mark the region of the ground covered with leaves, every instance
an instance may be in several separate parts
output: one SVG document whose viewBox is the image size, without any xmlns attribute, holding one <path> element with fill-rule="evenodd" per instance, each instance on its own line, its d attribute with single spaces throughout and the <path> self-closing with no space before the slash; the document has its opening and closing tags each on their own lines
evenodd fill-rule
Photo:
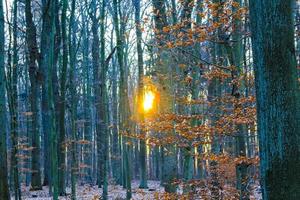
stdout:
<svg viewBox="0 0 300 200">
<path fill-rule="evenodd" d="M 179 187 L 177 196 L 172 196 L 164 192 L 164 188 L 161 186 L 159 181 L 148 181 L 148 189 L 139 189 L 139 181 L 136 180 L 132 182 L 132 199 L 137 200 L 142 200 L 165 199 L 187 199 L 191 198 L 196 200 L 199 199 L 206 199 L 206 198 L 199 198 L 199 194 L 189 198 L 183 195 L 182 194 L 182 187 Z M 77 200 L 97 200 L 101 198 L 102 189 L 96 186 L 86 185 L 77 185 Z M 37 191 L 30 191 L 28 187 L 22 187 L 22 199 L 27 200 L 51 200 L 52 198 L 49 194 L 49 187 L 43 187 L 43 190 Z M 126 190 L 122 186 L 116 185 L 109 185 L 108 199 L 113 200 L 121 200 L 126 199 Z M 256 187 L 253 194 L 251 195 L 251 199 L 259 200 L 261 199 L 261 195 L 259 187 Z M 67 196 L 58 198 L 61 200 L 67 200 L 71 199 L 71 193 L 70 188 L 67 188 Z M 207 197 L 209 200 L 209 191 Z M 232 200 L 236 198 L 232 196 Z M 228 187 L 225 191 L 230 189 Z"/>
</svg>

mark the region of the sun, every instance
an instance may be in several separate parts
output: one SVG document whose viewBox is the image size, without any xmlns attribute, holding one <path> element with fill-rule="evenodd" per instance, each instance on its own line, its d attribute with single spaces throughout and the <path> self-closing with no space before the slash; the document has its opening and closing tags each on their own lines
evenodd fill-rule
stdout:
<svg viewBox="0 0 300 200">
<path fill-rule="evenodd" d="M 145 112 L 149 112 L 153 107 L 153 103 L 154 103 L 155 96 L 153 92 L 149 90 L 150 91 L 145 91 L 144 96 L 143 107 Z"/>
</svg>

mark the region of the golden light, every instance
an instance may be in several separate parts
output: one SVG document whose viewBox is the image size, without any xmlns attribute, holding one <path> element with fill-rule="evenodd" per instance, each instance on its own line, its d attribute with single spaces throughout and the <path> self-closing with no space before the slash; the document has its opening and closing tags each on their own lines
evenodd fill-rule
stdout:
<svg viewBox="0 0 300 200">
<path fill-rule="evenodd" d="M 143 104 L 143 108 L 145 112 L 149 112 L 153 107 L 155 96 L 155 95 L 152 91 L 148 90 L 149 91 L 145 91 L 144 96 Z"/>
</svg>

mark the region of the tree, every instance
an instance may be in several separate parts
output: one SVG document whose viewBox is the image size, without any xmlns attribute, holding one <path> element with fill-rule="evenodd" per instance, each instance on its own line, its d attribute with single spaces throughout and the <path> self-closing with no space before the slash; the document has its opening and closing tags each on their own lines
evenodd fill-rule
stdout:
<svg viewBox="0 0 300 200">
<path fill-rule="evenodd" d="M 252 196 L 257 183 L 259 155 L 261 149 L 262 186 L 265 199 L 298 199 L 299 173 L 293 169 L 299 168 L 299 125 L 294 121 L 299 121 L 299 87 L 293 46 L 299 41 L 299 23 L 293 25 L 292 18 L 298 18 L 297 1 L 265 0 L 251 4 L 253 42 L 249 33 L 248 0 L 153 0 L 149 2 L 138 0 L 86 0 L 82 2 L 74 0 L 24 0 L 24 5 L 19 0 L 15 0 L 0 10 L 6 17 L 1 25 L 1 36 L 0 47 L 3 52 L 0 57 L 0 97 L 0 123 L 4 124 L 0 138 L 0 200 L 9 198 L 9 188 L 15 200 L 21 199 L 21 186 L 24 181 L 31 191 L 41 189 L 41 178 L 49 190 L 49 196 L 56 200 L 60 196 L 67 196 L 66 189 L 70 187 L 70 198 L 76 200 L 76 195 L 86 191 L 77 188 L 97 185 L 102 199 L 109 199 L 109 184 L 122 185 L 128 199 L 135 198 L 137 194 L 131 192 L 138 186 L 141 191 L 152 185 L 149 180 L 155 180 L 164 187 L 164 191 L 151 192 L 153 188 L 149 188 L 149 195 L 156 199 L 235 199 L 247 200 Z M 255 65 L 260 142 L 258 149 L 255 87 L 253 56 Z M 132 180 L 139 179 L 140 185 L 132 184 Z"/>
<path fill-rule="evenodd" d="M 10 198 L 9 188 L 8 183 L 8 176 L 7 157 L 6 133 L 7 134 L 5 123 L 6 121 L 6 108 L 5 87 L 5 80 L 4 59 L 4 50 L 5 42 L 4 23 L 3 2 L 4 1 L 1 1 L 0 6 L 0 120 L 3 124 L 0 129 L 1 133 L 0 138 L 0 199 L 7 200 L 11 199 Z"/>
<path fill-rule="evenodd" d="M 225 43 L 225 46 L 228 59 L 230 65 L 235 67 L 231 71 L 231 76 L 233 80 L 232 90 L 231 95 L 235 98 L 237 102 L 239 102 L 241 97 L 243 96 L 242 92 L 242 88 L 238 85 L 238 78 L 243 69 L 241 65 L 243 64 L 242 60 L 242 56 L 245 50 L 242 44 L 242 23 L 240 18 L 236 17 L 233 22 L 234 30 L 232 34 L 232 40 L 237 41 L 230 46 L 228 39 Z M 240 200 L 249 200 L 249 193 L 247 189 L 248 179 L 247 168 L 248 170 L 248 164 L 245 162 L 241 162 L 236 165 L 237 188 L 240 192 Z M 246 157 L 246 140 L 247 126 L 244 124 L 237 124 L 236 145 L 236 157 Z M 237 113 L 239 109 L 242 109 L 242 104 L 240 103 L 235 103 L 234 108 Z M 236 3 L 241 6 L 242 0 L 237 0 Z M 233 12 L 239 9 L 233 6 Z"/>
<path fill-rule="evenodd" d="M 49 49 L 50 43 L 51 22 L 50 13 L 50 3 L 47 1 L 42 1 L 42 13 L 43 19 L 42 23 L 41 42 L 40 50 L 41 54 L 41 67 L 40 65 L 43 78 L 42 87 L 42 97 L 41 101 L 42 107 L 42 128 L 44 136 L 45 150 L 44 148 L 45 160 L 45 164 L 44 168 L 46 183 L 47 184 L 50 173 L 50 158 L 50 147 L 49 149 L 50 142 L 50 138 L 51 122 L 50 117 L 49 98 L 48 85 L 49 79 L 48 68 L 50 56 L 50 47 Z"/>
<path fill-rule="evenodd" d="M 260 151 L 260 159 L 261 185 L 263 193 L 263 199 L 300 199 L 300 170 L 299 172 L 300 164 L 300 101 L 299 84 L 297 77 L 294 38 L 294 27 L 292 15 L 292 6 L 293 0 L 275 0 L 271 1 L 265 0 L 260 1 L 250 0 L 250 15 L 252 35 L 252 47 L 253 51 L 257 105 L 258 128 Z"/>
<path fill-rule="evenodd" d="M 75 26 L 76 28 L 75 19 L 75 8 L 76 0 L 72 0 L 71 3 L 71 10 L 69 28 L 69 35 L 68 39 L 70 64 L 69 77 L 69 89 L 71 97 L 70 102 L 71 134 L 71 141 L 72 139 L 71 146 L 71 198 L 72 200 L 76 200 L 76 174 L 78 166 L 77 167 L 76 150 L 77 152 L 76 143 L 76 132 L 77 128 L 76 124 L 77 114 L 77 109 L 76 88 L 75 81 L 76 49 L 76 31 Z"/>
<path fill-rule="evenodd" d="M 52 80 L 53 82 L 53 77 L 55 69 L 55 48 L 54 50 L 55 45 L 56 25 L 55 20 L 56 8 L 57 10 L 56 1 L 54 0 L 49 1 L 49 14 L 50 20 L 49 27 L 50 25 L 49 34 L 49 50 L 48 65 L 47 70 L 48 76 L 46 76 L 48 97 L 49 113 L 49 117 L 50 125 L 49 129 L 50 141 L 50 146 L 51 168 L 51 174 L 52 180 L 51 178 L 52 195 L 54 200 L 58 200 L 58 154 L 57 150 L 58 144 L 56 128 L 55 99 L 53 85 Z"/>
<path fill-rule="evenodd" d="M 89 48 L 90 44 L 89 39 L 89 26 L 87 12 L 85 8 L 86 5 L 87 7 L 87 2 L 81 6 L 83 30 L 82 51 L 83 60 L 84 76 L 85 77 L 84 82 L 85 82 L 83 87 L 84 91 L 84 117 L 85 121 L 84 126 L 84 140 L 88 142 L 88 143 L 89 144 L 85 145 L 84 151 L 86 155 L 84 157 L 84 162 L 87 167 L 86 171 L 85 169 L 86 175 L 86 180 L 88 183 L 92 183 L 93 178 L 92 171 L 92 135 L 93 137 L 92 130 L 91 113 L 92 93 L 91 95 L 92 89 L 92 85 L 90 79 L 91 75 L 90 74 L 91 70 L 89 63 Z"/>
<path fill-rule="evenodd" d="M 19 130 L 18 121 L 18 92 L 17 88 L 18 80 L 18 73 L 17 75 L 18 67 L 18 57 L 17 36 L 18 32 L 17 30 L 18 4 L 17 0 L 15 0 L 13 6 L 13 27 L 9 29 L 10 36 L 12 30 L 13 38 L 9 38 L 13 40 L 12 55 L 12 63 L 11 58 L 10 48 L 11 44 L 9 44 L 8 64 L 9 68 L 6 78 L 7 82 L 7 88 L 9 92 L 7 93 L 10 115 L 10 120 L 11 138 L 12 142 L 11 163 L 11 176 L 13 179 L 14 191 L 14 195 L 16 200 L 21 200 L 21 192 L 19 180 L 19 171 L 17 155 L 18 153 L 18 139 L 19 133 L 18 128 Z"/>
<path fill-rule="evenodd" d="M 142 35 L 140 19 L 140 0 L 133 0 L 133 3 L 135 11 L 135 20 L 137 44 L 138 67 L 138 99 L 139 103 L 137 104 L 141 104 L 142 101 L 143 103 L 143 90 L 144 92 L 143 80 L 144 76 L 143 61 L 142 38 Z M 147 188 L 147 178 L 146 153 L 146 145 L 144 140 L 140 140 L 140 150 L 139 154 L 140 158 L 140 168 L 141 166 L 140 173 L 140 188 Z M 144 119 L 144 117 L 142 113 L 139 115 L 140 119 L 141 123 Z M 140 129 L 141 133 L 139 134 L 143 135 L 142 129 Z"/>
<path fill-rule="evenodd" d="M 113 21 L 115 30 L 116 40 L 116 46 L 117 44 L 116 50 L 120 73 L 119 94 L 120 106 L 119 110 L 120 116 L 119 120 L 120 129 L 123 133 L 127 133 L 129 129 L 129 121 L 130 111 L 128 95 L 128 80 L 126 74 L 126 70 L 124 62 L 124 48 L 123 44 L 124 34 L 124 30 L 121 28 L 123 27 L 120 19 L 121 19 L 120 1 L 113 0 L 112 4 L 113 10 Z M 123 144 L 122 142 L 123 153 L 122 158 L 123 158 L 122 163 L 122 171 L 123 185 L 126 189 L 126 199 L 131 199 L 132 194 L 131 193 L 131 178 L 130 155 L 130 146 L 127 142 L 128 139 L 126 137 L 122 137 Z"/>
<path fill-rule="evenodd" d="M 102 133 L 101 136 L 103 138 L 102 141 L 103 142 L 99 148 L 101 148 L 101 155 L 103 156 L 102 163 L 103 168 L 99 168 L 104 171 L 103 172 L 103 191 L 102 198 L 105 200 L 109 199 L 108 198 L 108 178 L 109 170 L 108 166 L 109 160 L 109 147 L 108 142 L 109 144 L 108 125 L 108 97 L 106 83 L 107 82 L 106 78 L 108 66 L 108 63 L 110 58 L 109 57 L 106 63 L 105 56 L 105 24 L 106 4 L 106 0 L 102 0 L 100 19 L 100 45 L 101 43 L 100 52 L 100 62 L 101 66 L 100 77 L 101 82 L 100 85 L 100 101 L 101 107 L 102 109 L 100 114 L 101 130 Z"/>
<path fill-rule="evenodd" d="M 66 22 L 67 20 L 67 14 L 66 16 L 68 5 L 68 0 L 63 0 L 62 2 L 61 25 L 62 35 L 61 33 L 62 39 L 62 63 L 61 68 L 60 91 L 60 95 L 59 100 L 60 98 L 59 111 L 59 132 L 58 153 L 59 175 L 59 194 L 63 196 L 65 195 L 65 174 L 66 166 L 65 162 L 66 152 L 66 145 L 65 140 L 66 136 L 65 129 L 66 129 L 65 125 L 65 121 L 66 99 L 66 86 L 68 58 L 69 53 L 68 50 L 67 24 Z"/>
<path fill-rule="evenodd" d="M 183 180 L 187 182 L 192 179 L 192 169 L 193 171 L 192 157 L 193 151 L 192 153 L 193 148 L 190 142 L 189 143 L 185 148 L 182 148 L 182 153 L 184 158 L 183 165 Z M 194 4 L 192 0 L 186 0 L 182 2 L 183 6 L 182 12 L 181 15 L 181 23 L 184 27 L 183 30 L 187 32 L 191 30 L 192 26 L 192 19 L 191 17 Z M 188 96 L 192 89 L 191 86 L 190 82 L 186 81 L 188 82 L 184 82 L 184 84 L 185 92 L 186 92 Z M 180 70 L 180 74 L 184 74 L 185 79 L 186 78 L 187 78 L 191 75 L 188 73 L 183 73 L 183 70 Z M 188 190 L 189 192 L 189 187 L 185 187 L 183 192 L 187 193 Z M 181 53 L 183 58 L 185 57 L 185 53 L 183 50 Z M 190 47 L 189 46 L 185 48 L 183 49 L 187 51 L 188 51 Z M 190 114 L 191 115 L 190 111 L 186 111 Z"/>
<path fill-rule="evenodd" d="M 164 28 L 168 27 L 168 23 L 167 19 L 165 1 L 156 0 L 152 0 L 152 4 L 154 9 L 154 20 L 156 33 L 155 37 L 156 41 L 159 51 L 157 57 L 156 64 L 156 68 L 157 72 L 162 74 L 164 76 L 168 77 L 168 79 L 161 79 L 159 83 L 162 89 L 161 97 L 165 102 L 167 106 L 161 108 L 160 112 L 165 113 L 172 111 L 173 107 L 170 102 L 171 87 L 170 76 L 171 71 L 168 66 L 169 58 L 168 54 L 167 49 L 164 48 L 164 42 L 160 38 L 160 34 L 158 33 L 163 33 Z M 177 186 L 173 184 L 174 180 L 177 176 L 177 168 L 176 161 L 177 163 L 176 153 L 176 149 L 174 144 L 169 144 L 161 148 L 162 162 L 161 166 L 162 166 L 161 172 L 162 174 L 162 181 L 166 192 L 171 193 L 175 193 Z M 166 133 L 166 136 L 171 136 L 175 133 L 172 130 L 171 133 Z"/>
<path fill-rule="evenodd" d="M 29 57 L 28 60 L 28 70 L 30 81 L 31 86 L 30 87 L 30 103 L 32 119 L 32 148 L 33 146 L 32 155 L 32 177 L 31 186 L 32 190 L 38 190 L 42 189 L 41 181 L 40 158 L 40 145 L 38 119 L 38 112 L 39 108 L 38 103 L 38 99 L 40 80 L 41 76 L 38 68 L 37 62 L 40 62 L 38 48 L 36 38 L 36 28 L 33 21 L 33 16 L 31 10 L 31 0 L 26 0 L 25 3 L 26 32 L 26 40 Z"/>
</svg>

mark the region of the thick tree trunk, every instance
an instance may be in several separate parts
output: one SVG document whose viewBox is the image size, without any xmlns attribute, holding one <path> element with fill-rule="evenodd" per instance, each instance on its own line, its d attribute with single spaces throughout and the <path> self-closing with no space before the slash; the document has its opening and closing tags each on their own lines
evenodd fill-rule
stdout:
<svg viewBox="0 0 300 200">
<path fill-rule="evenodd" d="M 261 185 L 263 193 L 263 199 L 300 199 L 300 122 L 300 110 L 299 83 L 297 79 L 297 73 L 294 40 L 294 27 L 292 15 L 292 6 L 293 0 L 264 0 L 258 1 L 254 0 L 250 0 L 250 15 L 252 34 L 252 44 L 254 59 L 254 64 L 257 105 L 258 128 L 260 151 Z"/>
</svg>

